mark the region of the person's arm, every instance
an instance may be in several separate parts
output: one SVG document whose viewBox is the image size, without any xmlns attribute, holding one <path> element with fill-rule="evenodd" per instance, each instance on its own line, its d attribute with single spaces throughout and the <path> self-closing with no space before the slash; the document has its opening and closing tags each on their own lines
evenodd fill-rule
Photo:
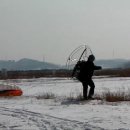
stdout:
<svg viewBox="0 0 130 130">
<path fill-rule="evenodd" d="M 101 70 L 102 68 L 103 67 L 94 65 L 94 70 Z"/>
</svg>

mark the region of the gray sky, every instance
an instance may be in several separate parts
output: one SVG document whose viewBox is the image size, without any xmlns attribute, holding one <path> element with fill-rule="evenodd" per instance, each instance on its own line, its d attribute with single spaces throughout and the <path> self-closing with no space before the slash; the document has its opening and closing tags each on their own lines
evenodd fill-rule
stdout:
<svg viewBox="0 0 130 130">
<path fill-rule="evenodd" d="M 30 58 L 34 59 L 41 60 L 45 59 L 45 61 L 52 62 L 58 64 L 65 64 L 68 57 L 72 50 L 80 45 L 85 44 L 90 46 L 97 59 L 108 59 L 117 58 L 121 58 L 130 59 L 130 0 L 0 0 L 0 60 L 7 60 L 11 59 L 18 60 L 22 58 Z"/>
</svg>

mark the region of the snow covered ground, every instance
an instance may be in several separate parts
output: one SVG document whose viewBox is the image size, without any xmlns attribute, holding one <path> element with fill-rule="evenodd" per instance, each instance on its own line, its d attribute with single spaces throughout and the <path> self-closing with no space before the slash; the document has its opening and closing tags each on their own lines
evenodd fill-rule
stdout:
<svg viewBox="0 0 130 130">
<path fill-rule="evenodd" d="M 104 101 L 97 100 L 85 101 L 75 101 L 67 100 L 67 97 L 75 96 L 82 92 L 82 87 L 81 83 L 65 78 L 42 78 L 38 79 L 29 79 L 7 80 L 1 80 L 0 83 L 16 85 L 20 87 L 23 91 L 23 96 L 19 97 L 5 98 L 0 98 L 0 130 L 101 130 L 105 129 L 110 130 L 130 130 L 130 102 L 109 103 Z M 111 91 L 118 91 L 119 89 L 127 92 L 128 89 L 130 89 L 130 78 L 95 78 L 94 81 L 96 86 L 95 93 L 99 94 L 108 89 Z M 37 99 L 36 97 L 40 96 L 46 93 L 52 93 L 56 95 L 56 99 Z"/>
</svg>

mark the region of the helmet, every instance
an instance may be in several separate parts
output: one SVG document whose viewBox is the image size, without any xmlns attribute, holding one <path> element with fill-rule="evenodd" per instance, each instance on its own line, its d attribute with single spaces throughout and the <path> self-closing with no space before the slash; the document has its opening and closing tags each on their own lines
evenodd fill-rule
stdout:
<svg viewBox="0 0 130 130">
<path fill-rule="evenodd" d="M 95 56 L 93 55 L 89 55 L 88 60 L 89 61 L 94 61 L 95 60 Z"/>
</svg>

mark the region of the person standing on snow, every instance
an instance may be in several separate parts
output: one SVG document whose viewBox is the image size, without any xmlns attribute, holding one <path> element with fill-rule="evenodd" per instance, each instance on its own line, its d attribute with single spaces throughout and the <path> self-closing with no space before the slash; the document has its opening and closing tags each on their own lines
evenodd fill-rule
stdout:
<svg viewBox="0 0 130 130">
<path fill-rule="evenodd" d="M 95 70 L 99 70 L 103 68 L 100 66 L 98 66 L 94 65 L 95 56 L 93 55 L 91 55 L 89 56 L 87 61 L 79 61 L 74 68 L 73 73 L 72 71 L 72 76 L 73 78 L 75 74 L 76 76 L 76 78 L 82 83 L 83 87 L 83 95 L 84 99 L 93 99 L 94 92 L 95 86 L 94 82 L 93 82 L 92 78 L 94 71 Z M 88 86 L 90 86 L 89 94 L 87 96 L 88 90 Z"/>
</svg>

